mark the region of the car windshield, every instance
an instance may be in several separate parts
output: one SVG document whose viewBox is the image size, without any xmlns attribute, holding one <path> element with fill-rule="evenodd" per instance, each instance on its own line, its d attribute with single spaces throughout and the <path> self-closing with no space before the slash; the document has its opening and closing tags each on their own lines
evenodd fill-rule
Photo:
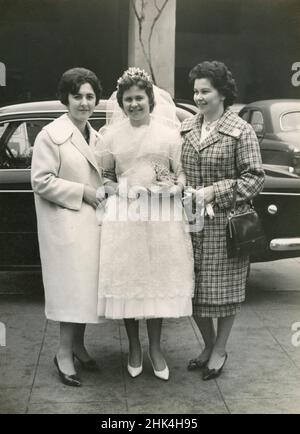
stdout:
<svg viewBox="0 0 300 434">
<path fill-rule="evenodd" d="M 281 126 L 282 130 L 287 131 L 291 131 L 300 130 L 300 111 L 296 111 L 292 112 L 289 112 L 282 115 L 281 120 Z"/>
</svg>

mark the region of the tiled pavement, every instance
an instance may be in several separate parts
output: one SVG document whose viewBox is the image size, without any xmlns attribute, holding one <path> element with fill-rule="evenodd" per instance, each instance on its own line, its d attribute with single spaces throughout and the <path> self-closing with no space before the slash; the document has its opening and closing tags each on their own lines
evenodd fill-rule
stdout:
<svg viewBox="0 0 300 434">
<path fill-rule="evenodd" d="M 198 353 L 202 341 L 191 319 L 165 320 L 163 332 L 163 345 L 171 373 L 170 380 L 164 383 L 153 376 L 147 354 L 146 326 L 142 322 L 141 333 L 145 359 L 143 375 L 131 380 L 126 371 L 127 342 L 122 321 L 108 321 L 100 325 L 88 326 L 86 342 L 91 355 L 99 361 L 102 370 L 94 374 L 77 369 L 84 383 L 82 388 L 71 388 L 60 383 L 53 362 L 58 339 L 58 324 L 44 320 L 43 301 L 40 290 L 40 274 L 15 276 L 3 274 L 0 278 L 2 293 L 0 297 L 0 321 L 6 325 L 7 335 L 6 347 L 0 347 L 0 413 L 149 413 L 300 413 L 300 346 L 294 347 L 291 342 L 292 334 L 291 327 L 294 322 L 300 322 L 300 292 L 298 288 L 300 258 L 268 264 L 258 264 L 253 267 L 246 302 L 235 324 L 228 346 L 229 358 L 222 374 L 217 380 L 203 382 L 198 372 L 186 371 L 186 362 Z M 10 294 L 4 294 L 3 288 L 23 288 L 27 286 L 26 291 L 9 290 Z"/>
</svg>

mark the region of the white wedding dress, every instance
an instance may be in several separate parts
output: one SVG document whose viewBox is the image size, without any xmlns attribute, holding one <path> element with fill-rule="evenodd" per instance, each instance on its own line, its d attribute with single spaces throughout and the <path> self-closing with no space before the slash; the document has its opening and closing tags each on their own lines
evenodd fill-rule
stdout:
<svg viewBox="0 0 300 434">
<path fill-rule="evenodd" d="M 119 190 L 120 194 L 111 196 L 107 201 L 102 219 L 102 232 L 101 237 L 98 315 L 113 319 L 130 318 L 150 318 L 191 316 L 192 312 L 192 300 L 194 285 L 193 256 L 190 236 L 187 230 L 180 198 L 176 197 L 170 198 L 147 193 L 140 195 L 139 199 L 129 199 L 122 192 L 122 185 L 138 185 L 150 190 L 154 188 L 157 180 L 157 168 L 166 168 L 166 172 L 173 173 L 178 177 L 182 171 L 181 160 L 181 140 L 178 131 L 170 128 L 152 119 L 149 125 L 133 127 L 127 119 L 107 129 L 109 130 L 104 135 L 102 147 L 98 152 L 98 157 L 105 173 L 115 173 L 120 186 Z"/>
</svg>

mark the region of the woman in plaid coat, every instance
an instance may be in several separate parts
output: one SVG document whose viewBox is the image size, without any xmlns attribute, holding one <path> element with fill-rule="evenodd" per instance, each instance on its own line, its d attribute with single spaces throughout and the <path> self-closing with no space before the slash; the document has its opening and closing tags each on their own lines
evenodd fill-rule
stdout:
<svg viewBox="0 0 300 434">
<path fill-rule="evenodd" d="M 226 231 L 227 217 L 231 208 L 234 187 L 237 183 L 237 211 L 246 211 L 249 207 L 249 201 L 261 191 L 264 181 L 264 172 L 262 166 L 259 144 L 252 127 L 229 109 L 236 95 L 236 85 L 231 73 L 223 63 L 215 61 L 199 63 L 190 71 L 190 79 L 194 86 L 194 100 L 199 109 L 199 114 L 185 120 L 182 125 L 181 132 L 183 140 L 182 160 L 187 179 L 187 185 L 196 188 L 202 186 L 197 194 L 204 195 L 205 204 L 212 204 L 214 216 L 205 216 L 203 230 L 191 233 L 194 251 L 196 284 L 193 306 L 193 315 L 204 340 L 205 348 L 199 356 L 189 362 L 188 369 L 204 368 L 203 379 L 214 378 L 220 374 L 227 358 L 226 345 L 236 314 L 245 298 L 245 286 L 249 261 L 249 257 L 227 258 L 226 241 Z M 218 326 L 216 334 L 212 318 L 218 318 Z"/>
</svg>

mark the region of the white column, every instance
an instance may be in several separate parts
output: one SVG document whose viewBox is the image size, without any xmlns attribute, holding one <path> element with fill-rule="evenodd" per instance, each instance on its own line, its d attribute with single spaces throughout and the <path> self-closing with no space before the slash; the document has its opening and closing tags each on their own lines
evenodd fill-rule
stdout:
<svg viewBox="0 0 300 434">
<path fill-rule="evenodd" d="M 167 0 L 166 4 L 161 14 L 154 25 L 152 35 L 150 39 L 151 32 L 151 28 L 158 14 L 158 8 L 161 8 L 166 0 L 130 0 L 128 55 L 128 65 L 140 67 L 151 73 L 151 68 L 149 63 L 151 63 L 153 73 L 157 85 L 166 90 L 174 97 L 175 65 L 175 37 L 176 15 L 176 0 Z M 136 14 L 144 17 L 141 23 L 141 34 L 139 28 L 139 21 Z M 133 4 L 135 4 L 136 12 L 134 11 Z M 150 40 L 150 47 L 149 46 L 149 38 Z"/>
<path fill-rule="evenodd" d="M 0 62 L 0 86 L 6 86 L 6 67 L 4 63 Z"/>
</svg>

